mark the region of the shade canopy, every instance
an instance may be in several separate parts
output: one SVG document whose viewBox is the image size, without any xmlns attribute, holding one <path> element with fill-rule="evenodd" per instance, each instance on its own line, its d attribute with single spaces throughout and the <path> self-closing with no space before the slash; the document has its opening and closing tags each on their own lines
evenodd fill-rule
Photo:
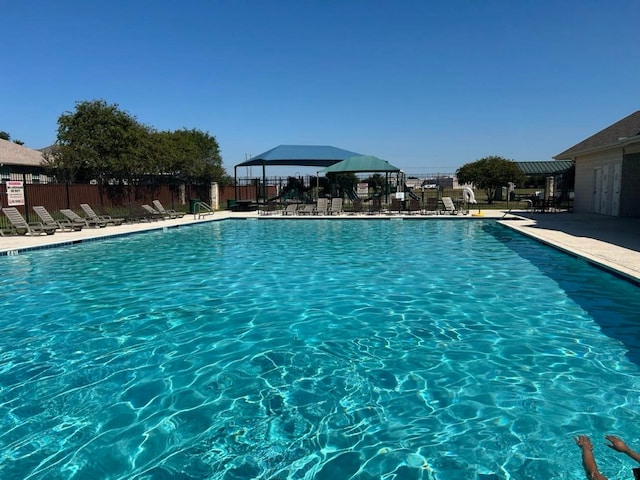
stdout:
<svg viewBox="0 0 640 480">
<path fill-rule="evenodd" d="M 565 173 L 573 167 L 573 162 L 570 160 L 557 160 L 553 161 L 543 161 L 521 162 L 516 162 L 517 166 L 521 169 L 524 174 L 529 176 L 542 175 L 557 175 Z"/>
<path fill-rule="evenodd" d="M 320 167 L 326 167 L 341 161 L 347 158 L 360 155 L 358 153 L 330 146 L 302 145 L 281 145 L 255 156 L 235 166 L 240 167 L 263 165 L 264 166 L 283 166 L 290 165 Z"/>
<path fill-rule="evenodd" d="M 387 161 L 374 156 L 366 155 L 357 155 L 345 159 L 326 168 L 321 171 L 323 173 L 336 173 L 359 172 L 397 172 L 402 171 L 398 168 L 391 164 Z"/>
</svg>

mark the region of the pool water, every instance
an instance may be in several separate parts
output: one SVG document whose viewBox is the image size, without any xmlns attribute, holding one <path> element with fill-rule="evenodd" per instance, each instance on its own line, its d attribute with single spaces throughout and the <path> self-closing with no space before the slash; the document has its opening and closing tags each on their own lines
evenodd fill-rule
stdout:
<svg viewBox="0 0 640 480">
<path fill-rule="evenodd" d="M 611 478 L 631 478 L 632 460 L 605 447 L 603 436 L 612 432 L 640 448 L 640 336 L 637 325 L 640 295 L 636 286 L 489 221 L 257 220 L 219 222 L 1 257 L 0 382 L 0 478 L 5 479 L 433 479 L 584 479 L 579 450 L 571 438 L 579 433 L 591 435 L 601 470 Z"/>
</svg>

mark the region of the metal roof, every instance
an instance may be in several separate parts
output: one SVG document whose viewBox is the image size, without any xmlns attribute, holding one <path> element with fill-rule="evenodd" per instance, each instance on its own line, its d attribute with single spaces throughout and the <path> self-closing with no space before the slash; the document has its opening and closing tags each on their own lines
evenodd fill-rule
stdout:
<svg viewBox="0 0 640 480">
<path fill-rule="evenodd" d="M 559 160 L 555 161 L 543 161 L 521 162 L 515 162 L 525 175 L 551 175 L 564 173 L 572 167 L 573 163 L 571 160 Z"/>
<path fill-rule="evenodd" d="M 368 156 L 358 156 L 350 157 L 344 160 L 334 164 L 322 170 L 322 173 L 360 172 L 400 172 L 399 168 L 392 165 L 387 161 L 374 156 L 366 155 Z"/>
<path fill-rule="evenodd" d="M 362 155 L 358 153 L 330 146 L 304 145 L 279 145 L 279 146 L 255 156 L 246 161 L 235 166 L 238 167 L 264 165 L 270 165 L 274 166 L 281 165 L 314 166 L 319 167 L 326 167 L 350 157 Z"/>
</svg>

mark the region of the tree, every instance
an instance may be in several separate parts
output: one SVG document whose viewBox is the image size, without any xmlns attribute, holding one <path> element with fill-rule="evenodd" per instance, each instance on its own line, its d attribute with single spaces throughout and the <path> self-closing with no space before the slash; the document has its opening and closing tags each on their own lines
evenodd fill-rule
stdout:
<svg viewBox="0 0 640 480">
<path fill-rule="evenodd" d="M 518 184 L 524 181 L 524 174 L 514 161 L 497 156 L 489 156 L 464 165 L 456 171 L 456 175 L 460 184 L 472 183 L 476 187 L 485 191 L 488 203 L 491 204 L 495 198 L 497 189 L 507 185 L 510 183 Z"/>
<path fill-rule="evenodd" d="M 130 180 L 146 168 L 145 164 L 148 159 L 148 145 L 147 138 L 150 132 L 149 128 L 141 124 L 130 114 L 119 109 L 117 104 L 109 105 L 103 100 L 82 101 L 76 104 L 75 112 L 66 112 L 58 118 L 58 129 L 57 148 L 48 160 L 49 166 L 58 171 L 63 172 L 65 179 L 71 181 L 77 180 L 81 181 L 96 180 L 101 184 L 106 184 L 112 181 L 121 182 Z"/>
<path fill-rule="evenodd" d="M 133 116 L 119 108 L 117 104 L 109 105 L 103 100 L 77 102 L 75 112 L 66 112 L 58 118 L 58 136 L 56 148 L 46 154 L 45 164 L 60 180 L 86 182 L 96 179 L 102 185 L 113 183 L 133 185 L 149 179 L 157 183 L 208 183 L 214 181 L 230 183 L 231 179 L 224 170 L 217 140 L 206 132 L 195 129 L 185 129 L 174 131 L 158 131 L 141 123 Z"/>
<path fill-rule="evenodd" d="M 0 139 L 6 140 L 7 141 L 11 141 L 11 136 L 8 132 L 4 131 L 0 131 Z M 24 145 L 24 142 L 18 139 L 14 139 L 13 142 L 14 143 L 18 145 Z"/>
<path fill-rule="evenodd" d="M 229 178 L 222 165 L 222 159 L 217 139 L 206 132 L 196 129 L 180 129 L 182 130 L 157 132 L 153 136 L 156 147 L 156 162 L 153 167 L 155 172 L 163 175 L 170 174 L 175 181 L 198 183 L 209 183 L 215 181 L 228 184 Z"/>
</svg>

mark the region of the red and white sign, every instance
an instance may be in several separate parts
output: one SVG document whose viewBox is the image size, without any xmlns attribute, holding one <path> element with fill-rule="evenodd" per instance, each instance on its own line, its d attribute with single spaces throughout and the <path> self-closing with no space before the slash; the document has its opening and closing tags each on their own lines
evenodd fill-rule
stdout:
<svg viewBox="0 0 640 480">
<path fill-rule="evenodd" d="M 6 181 L 7 203 L 8 206 L 17 206 L 24 205 L 24 187 L 22 181 Z"/>
</svg>

